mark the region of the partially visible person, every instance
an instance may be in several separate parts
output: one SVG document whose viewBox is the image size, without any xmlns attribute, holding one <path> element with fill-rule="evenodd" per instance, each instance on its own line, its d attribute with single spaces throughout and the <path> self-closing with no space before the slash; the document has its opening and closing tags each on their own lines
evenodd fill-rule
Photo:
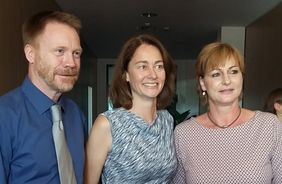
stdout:
<svg viewBox="0 0 282 184">
<path fill-rule="evenodd" d="M 278 119 L 282 122 L 282 88 L 279 88 L 275 89 L 269 93 L 266 99 L 264 107 L 264 111 L 272 113 L 276 115 L 277 115 Z"/>
<path fill-rule="evenodd" d="M 25 183 L 34 184 L 41 184 L 45 183 L 60 184 L 60 180 L 54 143 L 52 133 L 52 121 L 50 107 L 54 104 L 58 104 L 62 105 L 64 129 L 68 147 L 72 158 L 77 183 L 83 183 L 84 155 L 85 119 L 82 112 L 74 102 L 61 94 L 71 90 L 78 78 L 80 69 L 80 58 L 82 51 L 80 43 L 79 32 L 81 27 L 81 23 L 79 19 L 73 15 L 64 12 L 56 11 L 44 11 L 36 14 L 31 17 L 24 23 L 22 32 L 23 36 L 24 48 L 25 55 L 29 63 L 28 68 L 28 73 L 21 86 L 0 97 L 0 184 L 21 184 Z"/>
<path fill-rule="evenodd" d="M 226 43 L 216 42 L 207 45 L 201 50 L 196 63 L 196 75 L 199 93 L 204 104 L 208 105 L 207 112 L 192 118 L 178 125 L 175 130 L 175 142 L 178 161 L 178 166 L 177 171 L 172 183 L 177 184 L 181 184 L 206 183 L 210 184 L 227 183 L 258 183 L 269 184 L 273 183 L 282 184 L 282 126 L 277 117 L 269 113 L 258 111 L 253 111 L 240 107 L 239 101 L 242 95 L 243 79 L 245 68 L 243 58 L 237 49 Z"/>
<path fill-rule="evenodd" d="M 176 168 L 176 158 L 173 143 L 173 118 L 164 108 L 169 105 L 174 94 L 175 78 L 175 68 L 174 63 L 161 43 L 155 37 L 148 35 L 139 35 L 128 40 L 123 47 L 116 64 L 110 92 L 110 98 L 113 104 L 113 109 L 100 114 L 95 121 L 89 137 L 86 149 L 86 159 L 85 180 L 87 184 L 97 184 L 102 173 L 102 184 L 122 183 L 124 184 L 143 183 L 157 183 L 161 184 L 170 182 Z"/>
</svg>

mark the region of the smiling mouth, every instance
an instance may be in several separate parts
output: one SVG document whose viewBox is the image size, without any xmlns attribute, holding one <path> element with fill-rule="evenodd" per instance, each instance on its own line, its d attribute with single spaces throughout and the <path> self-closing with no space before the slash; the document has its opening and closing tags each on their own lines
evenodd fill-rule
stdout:
<svg viewBox="0 0 282 184">
<path fill-rule="evenodd" d="M 149 87 L 154 87 L 158 85 L 158 83 L 145 83 L 142 85 Z"/>
<path fill-rule="evenodd" d="M 72 72 L 59 72 L 54 74 L 61 76 L 66 76 L 66 77 L 70 76 L 71 77 L 79 75 L 78 74 L 78 73 L 74 71 Z"/>
<path fill-rule="evenodd" d="M 232 89 L 223 89 L 225 90 L 221 90 L 218 92 L 224 92 L 222 93 L 227 92 L 232 92 L 234 90 Z"/>
<path fill-rule="evenodd" d="M 67 75 L 63 74 L 65 75 L 59 74 L 56 75 L 63 80 L 71 80 L 79 78 L 78 77 L 76 74 L 72 75 L 68 74 Z"/>
<path fill-rule="evenodd" d="M 74 77 L 78 76 L 79 72 L 80 71 L 74 68 L 66 68 L 61 70 L 57 70 L 53 73 L 56 75 L 68 77 Z"/>
</svg>

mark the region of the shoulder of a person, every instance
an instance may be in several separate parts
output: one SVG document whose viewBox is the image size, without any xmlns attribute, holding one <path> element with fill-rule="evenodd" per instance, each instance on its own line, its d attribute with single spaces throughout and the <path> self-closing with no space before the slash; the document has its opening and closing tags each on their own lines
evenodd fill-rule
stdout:
<svg viewBox="0 0 282 184">
<path fill-rule="evenodd" d="M 174 117 L 169 113 L 170 112 L 166 109 L 161 109 L 157 111 L 159 115 L 160 114 L 163 116 L 168 116 L 172 118 Z"/>
<path fill-rule="evenodd" d="M 21 106 L 25 105 L 24 104 L 24 101 L 25 99 L 22 93 L 21 92 L 20 88 L 15 88 L 17 89 L 12 90 L 5 94 L 0 97 L 0 112 L 2 113 L 8 113 L 6 112 L 15 113 L 20 112 Z M 7 114 L 5 115 L 8 116 Z"/>
<path fill-rule="evenodd" d="M 9 91 L 1 96 L 0 97 L 0 104 L 5 104 L 3 103 L 9 104 L 14 103 L 18 101 L 23 101 L 22 95 L 24 95 L 21 92 L 20 87 L 18 87 L 14 89 L 10 91 Z"/>
<path fill-rule="evenodd" d="M 110 132 L 111 128 L 111 127 L 108 120 L 107 119 L 104 115 L 100 114 L 99 114 L 93 123 L 93 125 L 91 131 L 90 137 L 96 137 L 98 134 L 100 138 L 101 134 L 102 135 L 104 136 Z M 96 135 L 96 136 L 93 135 L 97 134 Z"/>
<path fill-rule="evenodd" d="M 271 113 L 258 110 L 253 112 L 255 113 L 254 117 L 256 119 L 265 119 L 274 120 L 278 120 L 277 116 L 275 114 Z"/>
<path fill-rule="evenodd" d="M 260 111 L 255 111 L 255 116 L 253 117 L 254 121 L 258 122 L 262 125 L 267 126 L 265 127 L 269 127 L 269 126 L 274 128 L 275 129 L 280 129 L 282 128 L 282 124 L 276 115 L 272 113 Z"/>
<path fill-rule="evenodd" d="M 164 109 L 157 110 L 157 113 L 160 114 L 171 114 L 168 112 L 169 111 L 165 109 Z"/>
<path fill-rule="evenodd" d="M 266 112 L 258 111 L 261 116 L 260 117 L 262 118 L 259 118 L 264 120 L 263 124 L 267 124 L 264 126 L 269 126 L 273 128 L 273 132 L 274 131 L 276 135 L 278 135 L 282 137 L 282 124 L 277 116 L 278 115 L 272 114 L 274 113 Z"/>
<path fill-rule="evenodd" d="M 194 117 L 192 117 L 180 123 L 175 127 L 175 131 L 183 131 L 181 130 L 185 131 L 185 130 L 190 128 L 191 122 L 193 121 Z"/>
<path fill-rule="evenodd" d="M 102 114 L 99 114 L 95 120 L 93 124 L 93 127 L 97 129 L 104 130 L 109 130 L 110 127 L 108 119 Z"/>
<path fill-rule="evenodd" d="M 124 117 L 124 113 L 128 112 L 127 111 L 127 110 L 121 107 L 119 108 L 114 108 L 106 111 L 100 114 L 106 117 L 111 119 L 112 115 L 113 116 L 116 118 L 120 117 Z"/>
<path fill-rule="evenodd" d="M 108 140 L 111 131 L 110 130 L 110 126 L 106 118 L 101 114 L 99 114 L 95 120 L 91 129 L 91 131 L 89 137 L 88 142 L 93 142 L 93 141 L 97 143 L 97 141 L 99 142 L 103 141 L 105 143 L 106 140 Z M 90 144 L 89 144 L 88 145 L 92 145 Z M 91 147 L 93 146 L 89 146 Z"/>
<path fill-rule="evenodd" d="M 0 128 L 1 129 L 5 131 L 5 133 L 9 133 L 11 131 L 7 131 L 9 128 L 13 129 L 17 127 L 18 127 L 19 123 L 20 123 L 21 115 L 24 109 L 25 105 L 25 99 L 21 93 L 21 91 L 17 89 L 15 89 L 0 97 L 0 126 L 3 128 Z"/>
</svg>

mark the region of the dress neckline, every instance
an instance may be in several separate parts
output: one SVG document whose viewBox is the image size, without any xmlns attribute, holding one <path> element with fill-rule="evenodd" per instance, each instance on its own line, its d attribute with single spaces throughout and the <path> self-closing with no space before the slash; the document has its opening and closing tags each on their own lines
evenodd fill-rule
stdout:
<svg viewBox="0 0 282 184">
<path fill-rule="evenodd" d="M 248 126 L 254 123 L 255 117 L 257 117 L 258 114 L 260 114 L 260 111 L 257 110 L 253 116 L 248 120 L 236 126 L 222 129 L 223 128 L 209 128 L 203 125 L 196 120 L 196 117 L 192 117 L 191 119 L 194 123 L 195 124 L 199 127 L 201 127 L 203 129 L 211 131 L 227 131 L 240 129 Z"/>
<path fill-rule="evenodd" d="M 126 109 L 122 107 L 120 108 L 127 113 L 132 115 L 133 116 L 137 119 L 141 121 L 142 123 L 143 124 L 149 127 L 153 126 L 155 123 L 159 115 L 159 111 L 157 109 L 156 114 L 156 115 L 152 122 L 148 122 L 146 121 L 141 117 L 135 113 Z"/>
</svg>

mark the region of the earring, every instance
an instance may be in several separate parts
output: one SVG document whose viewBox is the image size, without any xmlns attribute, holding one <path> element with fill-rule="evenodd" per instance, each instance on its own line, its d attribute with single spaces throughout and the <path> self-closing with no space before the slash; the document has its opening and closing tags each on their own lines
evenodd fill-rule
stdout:
<svg viewBox="0 0 282 184">
<path fill-rule="evenodd" d="M 202 91 L 202 95 L 205 96 L 206 95 L 206 91 Z"/>
</svg>

